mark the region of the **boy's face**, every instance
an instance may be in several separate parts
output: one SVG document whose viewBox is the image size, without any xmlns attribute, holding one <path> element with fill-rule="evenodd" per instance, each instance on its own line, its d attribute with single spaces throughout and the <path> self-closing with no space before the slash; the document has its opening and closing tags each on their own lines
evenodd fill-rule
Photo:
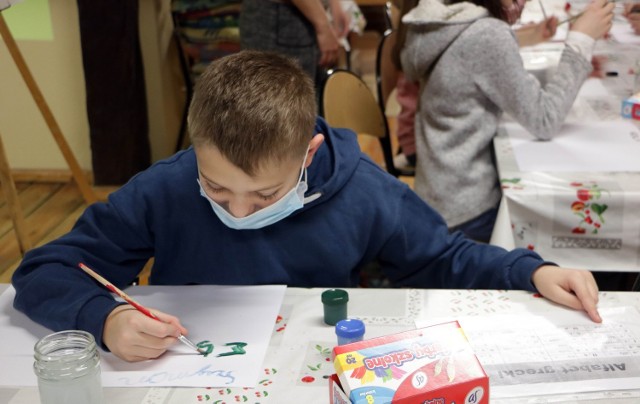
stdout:
<svg viewBox="0 0 640 404">
<path fill-rule="evenodd" d="M 198 165 L 200 181 L 204 190 L 209 197 L 223 207 L 232 215 L 237 218 L 245 217 L 276 202 L 296 186 L 299 178 L 304 158 L 303 155 L 278 164 L 266 165 L 254 176 L 250 176 L 223 157 L 217 148 L 211 145 L 202 145 L 194 148 Z M 309 158 L 306 163 L 310 163 Z"/>
</svg>

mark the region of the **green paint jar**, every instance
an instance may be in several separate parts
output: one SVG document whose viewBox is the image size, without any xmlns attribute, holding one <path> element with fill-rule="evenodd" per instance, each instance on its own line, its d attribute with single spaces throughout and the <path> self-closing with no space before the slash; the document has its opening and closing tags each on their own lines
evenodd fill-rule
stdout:
<svg viewBox="0 0 640 404">
<path fill-rule="evenodd" d="M 334 325 L 339 321 L 347 318 L 347 304 L 349 299 L 347 291 L 340 289 L 330 289 L 324 291 L 322 294 L 322 301 L 324 309 L 324 322 L 329 325 Z"/>
</svg>

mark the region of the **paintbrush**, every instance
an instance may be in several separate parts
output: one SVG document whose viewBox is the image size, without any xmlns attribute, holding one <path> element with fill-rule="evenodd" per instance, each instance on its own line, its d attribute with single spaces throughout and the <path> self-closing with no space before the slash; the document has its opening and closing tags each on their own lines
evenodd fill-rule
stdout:
<svg viewBox="0 0 640 404">
<path fill-rule="evenodd" d="M 574 21 L 585 13 L 583 11 L 573 16 L 568 18 L 558 23 L 558 27 L 559 26 L 565 23 L 569 23 Z M 617 3 L 618 0 L 611 0 L 608 2 L 613 3 Z"/>
<path fill-rule="evenodd" d="M 116 294 L 126 301 L 126 302 L 145 315 L 151 318 L 162 322 L 162 320 L 156 316 L 153 312 L 133 299 L 121 290 L 84 264 L 79 262 L 79 267 L 86 273 L 96 280 L 112 292 Z M 204 351 L 202 350 L 195 344 L 183 335 L 181 333 L 178 338 L 181 342 L 200 353 L 204 355 Z"/>
<path fill-rule="evenodd" d="M 574 21 L 581 16 L 584 12 L 580 12 L 574 16 L 568 18 L 558 23 L 557 27 L 566 23 L 570 23 Z"/>
<path fill-rule="evenodd" d="M 544 20 L 546 21 L 548 19 L 546 11 L 543 5 L 542 0 L 538 0 L 543 16 Z"/>
</svg>

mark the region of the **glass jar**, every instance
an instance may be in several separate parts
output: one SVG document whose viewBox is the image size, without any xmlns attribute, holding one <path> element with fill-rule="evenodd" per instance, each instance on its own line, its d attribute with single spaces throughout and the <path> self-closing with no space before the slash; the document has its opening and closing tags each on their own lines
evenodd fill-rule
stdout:
<svg viewBox="0 0 640 404">
<path fill-rule="evenodd" d="M 83 331 L 69 330 L 55 333 L 45 336 L 34 345 L 34 371 L 37 377 L 41 404 L 100 404 L 104 403 L 101 380 L 100 359 L 96 344 L 92 335 Z"/>
</svg>

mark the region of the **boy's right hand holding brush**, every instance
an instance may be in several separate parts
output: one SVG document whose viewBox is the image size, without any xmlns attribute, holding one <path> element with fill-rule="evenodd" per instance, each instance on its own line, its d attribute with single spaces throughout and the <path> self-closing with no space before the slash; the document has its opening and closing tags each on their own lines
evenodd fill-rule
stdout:
<svg viewBox="0 0 640 404">
<path fill-rule="evenodd" d="M 150 318 L 129 305 L 120 305 L 110 312 L 103 328 L 103 342 L 113 354 L 127 361 L 133 362 L 157 358 L 166 352 L 168 348 L 176 343 L 180 335 L 186 335 L 187 331 L 177 317 L 156 310 L 152 313 L 162 321 Z"/>
</svg>

